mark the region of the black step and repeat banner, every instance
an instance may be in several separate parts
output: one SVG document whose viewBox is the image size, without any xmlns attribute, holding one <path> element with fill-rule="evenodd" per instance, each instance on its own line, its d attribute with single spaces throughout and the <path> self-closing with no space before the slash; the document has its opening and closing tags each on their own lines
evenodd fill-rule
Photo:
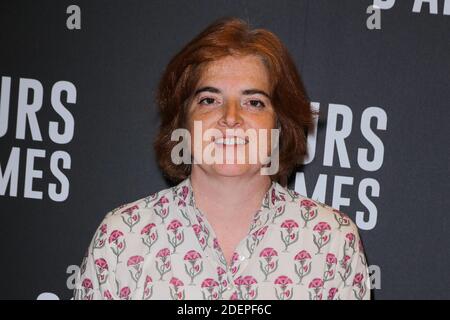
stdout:
<svg viewBox="0 0 450 320">
<path fill-rule="evenodd" d="M 450 299 L 450 245 L 449 156 L 450 84 L 450 0 L 421 1 L 417 0 L 318 0 L 272 1 L 265 0 L 115 1 L 0 1 L 0 255 L 0 299 L 70 299 L 81 260 L 95 230 L 106 213 L 119 205 L 139 199 L 169 186 L 157 167 L 152 144 L 159 123 L 153 96 L 160 75 L 171 57 L 185 44 L 215 19 L 224 16 L 237 16 L 277 34 L 289 49 L 300 71 L 314 108 L 319 110 L 316 126 L 308 135 L 309 155 L 302 168 L 291 177 L 289 185 L 297 191 L 346 212 L 359 227 L 370 267 L 374 299 Z"/>
</svg>

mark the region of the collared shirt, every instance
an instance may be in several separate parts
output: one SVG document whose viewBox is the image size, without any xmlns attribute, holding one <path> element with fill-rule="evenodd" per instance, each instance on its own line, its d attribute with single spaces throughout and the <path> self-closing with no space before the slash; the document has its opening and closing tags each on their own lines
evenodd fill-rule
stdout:
<svg viewBox="0 0 450 320">
<path fill-rule="evenodd" d="M 256 212 L 247 235 L 238 243 L 228 267 L 215 234 L 205 214 L 196 207 L 191 181 L 187 178 L 175 186 L 119 207 L 107 213 L 97 230 L 84 257 L 76 282 L 75 299 L 240 299 L 250 300 L 257 299 L 275 300 L 304 299 L 321 300 L 330 299 L 370 299 L 370 282 L 367 264 L 357 227 L 347 215 L 322 203 L 305 197 L 273 181 L 263 198 L 261 208 Z"/>
</svg>

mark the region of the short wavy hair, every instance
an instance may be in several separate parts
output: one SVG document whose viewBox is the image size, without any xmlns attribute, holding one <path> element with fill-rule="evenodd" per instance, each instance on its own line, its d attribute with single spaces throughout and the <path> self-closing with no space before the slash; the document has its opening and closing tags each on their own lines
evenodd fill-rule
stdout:
<svg viewBox="0 0 450 320">
<path fill-rule="evenodd" d="M 172 131 L 179 128 L 187 128 L 187 120 L 188 104 L 200 79 L 203 67 L 209 62 L 231 55 L 255 55 L 261 58 L 268 71 L 271 87 L 272 104 L 275 112 L 280 132 L 279 159 L 279 169 L 277 173 L 269 177 L 273 180 L 285 184 L 292 171 L 301 161 L 307 150 L 307 136 L 308 128 L 312 125 L 314 112 L 311 106 L 295 64 L 287 49 L 276 35 L 265 29 L 251 29 L 249 24 L 241 19 L 232 17 L 226 17 L 215 21 L 188 43 L 171 59 L 163 73 L 156 92 L 156 103 L 159 108 L 160 118 L 160 128 L 154 143 L 156 157 L 165 177 L 173 182 L 177 183 L 185 179 L 191 174 L 191 164 L 174 164 L 171 159 L 172 148 L 180 142 L 171 140 Z"/>
</svg>

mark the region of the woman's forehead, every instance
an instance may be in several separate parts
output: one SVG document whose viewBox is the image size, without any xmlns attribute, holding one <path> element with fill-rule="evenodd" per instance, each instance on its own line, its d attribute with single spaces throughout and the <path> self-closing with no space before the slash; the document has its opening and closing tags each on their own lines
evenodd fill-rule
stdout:
<svg viewBox="0 0 450 320">
<path fill-rule="evenodd" d="M 269 76 L 265 66 L 259 57 L 252 55 L 249 55 L 240 57 L 229 56 L 213 61 L 209 62 L 202 69 L 197 87 L 208 85 L 222 86 L 226 87 L 236 85 L 254 87 L 256 86 L 263 90 L 268 90 L 269 86 Z"/>
</svg>

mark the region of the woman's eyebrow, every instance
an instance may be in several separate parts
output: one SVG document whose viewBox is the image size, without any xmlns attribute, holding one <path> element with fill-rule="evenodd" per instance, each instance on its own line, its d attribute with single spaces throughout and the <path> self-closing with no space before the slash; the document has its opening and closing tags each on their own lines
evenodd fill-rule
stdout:
<svg viewBox="0 0 450 320">
<path fill-rule="evenodd" d="M 240 92 L 244 95 L 260 94 L 263 95 L 269 99 L 270 101 L 271 99 L 271 98 L 269 94 L 262 90 L 254 88 L 250 89 L 247 89 Z M 200 88 L 195 91 L 194 96 L 197 96 L 199 93 L 204 92 L 208 92 L 220 94 L 221 92 L 221 90 L 217 88 L 209 86 L 205 86 Z"/>
<path fill-rule="evenodd" d="M 198 96 L 197 95 L 202 92 L 207 92 L 216 93 L 218 94 L 222 92 L 217 88 L 209 86 L 205 86 L 200 88 L 195 91 L 194 96 Z"/>
<path fill-rule="evenodd" d="M 271 98 L 269 94 L 262 90 L 258 89 L 246 89 L 248 90 L 244 90 L 240 92 L 244 95 L 260 94 L 266 97 L 270 100 L 271 100 Z"/>
</svg>

